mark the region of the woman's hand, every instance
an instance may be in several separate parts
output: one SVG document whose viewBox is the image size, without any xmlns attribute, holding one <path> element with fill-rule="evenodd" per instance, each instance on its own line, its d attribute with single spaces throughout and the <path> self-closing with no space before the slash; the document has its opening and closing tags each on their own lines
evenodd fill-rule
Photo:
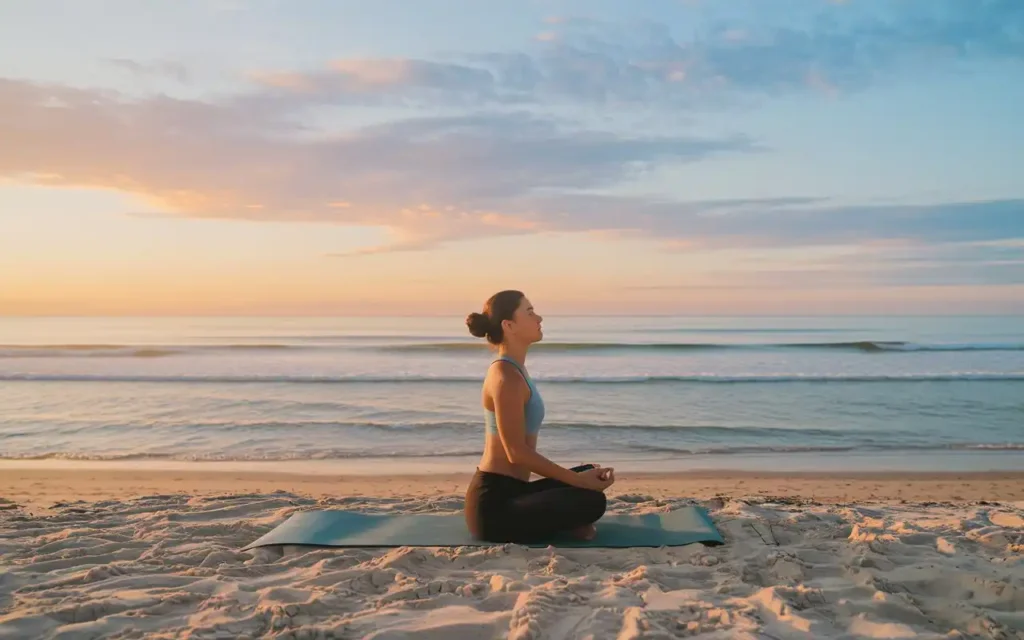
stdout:
<svg viewBox="0 0 1024 640">
<path fill-rule="evenodd" d="M 581 472 L 577 474 L 578 485 L 579 487 L 597 491 L 603 491 L 612 485 L 615 481 L 614 474 L 614 469 L 610 467 L 596 467 Z"/>
</svg>

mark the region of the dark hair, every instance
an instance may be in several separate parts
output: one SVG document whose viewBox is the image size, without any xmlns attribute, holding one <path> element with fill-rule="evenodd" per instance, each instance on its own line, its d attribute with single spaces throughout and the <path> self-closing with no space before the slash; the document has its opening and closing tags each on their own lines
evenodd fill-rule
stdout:
<svg viewBox="0 0 1024 640">
<path fill-rule="evenodd" d="M 470 313 L 465 320 L 470 333 L 474 336 L 480 338 L 486 337 L 491 344 L 500 345 L 504 337 L 502 322 L 512 319 L 524 296 L 522 292 L 515 290 L 503 290 L 490 297 L 484 305 L 482 313 Z"/>
</svg>

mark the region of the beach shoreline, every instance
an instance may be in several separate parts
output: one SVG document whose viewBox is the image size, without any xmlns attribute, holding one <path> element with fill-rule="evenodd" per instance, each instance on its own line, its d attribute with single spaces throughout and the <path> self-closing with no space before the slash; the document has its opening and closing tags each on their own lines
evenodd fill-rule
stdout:
<svg viewBox="0 0 1024 640">
<path fill-rule="evenodd" d="M 189 463 L 177 469 L 152 468 L 140 463 L 130 468 L 113 468 L 102 463 L 86 464 L 52 462 L 33 466 L 8 462 L 0 463 L 0 498 L 37 513 L 56 503 L 89 502 L 173 494 L 201 496 L 284 492 L 318 499 L 354 495 L 385 497 L 462 496 L 472 473 L 468 472 L 394 473 L 385 475 L 304 473 L 301 463 L 276 471 L 219 468 L 217 463 Z M 709 499 L 714 497 L 775 496 L 832 503 L 891 501 L 923 502 L 1024 501 L 1024 471 L 835 471 L 767 471 L 697 470 L 681 472 L 633 472 L 620 474 L 618 481 L 607 491 L 608 495 L 643 494 L 659 498 Z"/>
</svg>

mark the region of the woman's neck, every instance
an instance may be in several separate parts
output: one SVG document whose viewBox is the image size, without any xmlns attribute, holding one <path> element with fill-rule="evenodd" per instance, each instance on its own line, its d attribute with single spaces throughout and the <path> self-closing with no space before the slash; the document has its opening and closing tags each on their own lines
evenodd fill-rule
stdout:
<svg viewBox="0 0 1024 640">
<path fill-rule="evenodd" d="M 523 345 L 518 345 L 505 343 L 500 346 L 498 351 L 499 356 L 509 358 L 520 364 L 525 366 L 527 351 L 527 346 Z"/>
</svg>

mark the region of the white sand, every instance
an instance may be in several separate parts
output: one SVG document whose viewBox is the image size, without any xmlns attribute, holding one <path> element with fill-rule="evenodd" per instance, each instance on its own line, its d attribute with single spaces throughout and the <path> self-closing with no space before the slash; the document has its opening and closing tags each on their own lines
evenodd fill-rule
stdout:
<svg viewBox="0 0 1024 640">
<path fill-rule="evenodd" d="M 435 498 L 397 494 L 320 500 L 295 493 L 148 496 L 65 504 L 37 513 L 8 504 L 0 515 L 0 638 L 435 638 L 439 639 L 556 638 L 1024 638 L 1024 501 L 988 502 L 901 503 L 897 500 L 815 503 L 793 498 L 740 497 L 687 500 L 611 491 L 610 512 L 660 512 L 696 502 L 708 508 L 727 541 L 725 546 L 622 550 L 529 549 L 513 545 L 484 548 L 310 549 L 285 547 L 237 551 L 302 508 L 348 508 L 379 512 L 457 512 L 463 502 L 459 493 L 438 493 Z"/>
</svg>

